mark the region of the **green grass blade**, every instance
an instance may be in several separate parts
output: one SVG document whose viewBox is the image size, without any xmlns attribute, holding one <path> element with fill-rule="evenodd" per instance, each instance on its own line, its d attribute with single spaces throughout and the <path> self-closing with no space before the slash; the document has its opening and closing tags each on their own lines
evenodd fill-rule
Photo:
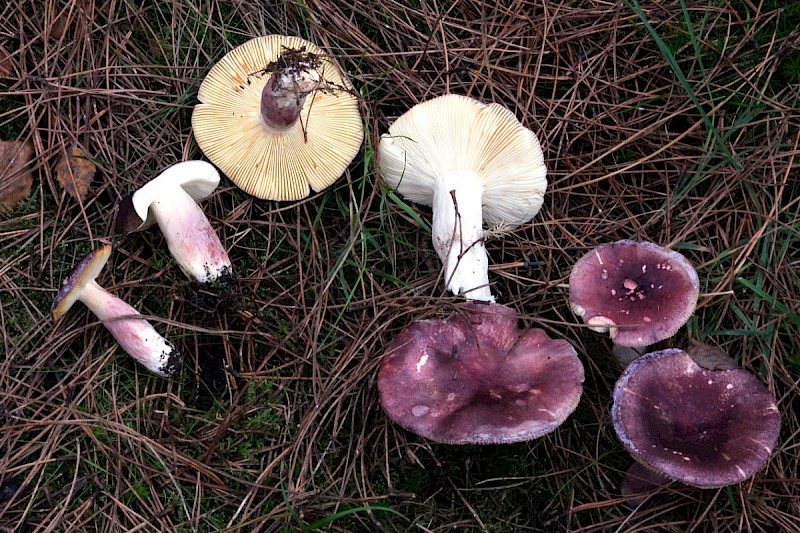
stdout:
<svg viewBox="0 0 800 533">
<path fill-rule="evenodd" d="M 361 506 L 343 510 L 328 517 L 323 518 L 305 526 L 302 528 L 307 531 L 314 530 L 331 523 L 332 522 L 348 515 L 366 511 L 370 512 L 379 511 L 392 513 L 398 516 L 404 520 L 408 521 L 407 517 L 398 511 L 390 507 L 380 506 Z"/>
<path fill-rule="evenodd" d="M 700 113 L 707 128 L 716 141 L 716 145 L 719 151 L 723 153 L 727 161 L 731 163 L 736 169 L 741 169 L 741 166 L 728 148 L 719 132 L 716 128 L 699 101 L 690 84 L 669 48 L 650 23 L 637 0 L 623 0 L 638 16 L 654 40 L 687 94 Z"/>
</svg>

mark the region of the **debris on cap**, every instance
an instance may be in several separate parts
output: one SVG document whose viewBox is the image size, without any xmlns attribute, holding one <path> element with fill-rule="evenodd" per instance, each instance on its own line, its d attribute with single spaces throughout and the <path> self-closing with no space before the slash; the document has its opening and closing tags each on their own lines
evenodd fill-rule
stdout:
<svg viewBox="0 0 800 533">
<path fill-rule="evenodd" d="M 193 131 L 199 147 L 210 160 L 241 189 L 257 198 L 275 200 L 298 200 L 328 187 L 340 177 L 357 154 L 363 141 L 363 127 L 358 100 L 351 85 L 331 56 L 313 43 L 297 37 L 270 35 L 253 39 L 232 50 L 213 67 L 201 84 L 192 118 Z"/>
<path fill-rule="evenodd" d="M 682 255 L 652 243 L 622 240 L 600 246 L 580 258 L 573 267 L 570 279 L 570 307 L 583 321 L 597 331 L 608 331 L 615 344 L 631 347 L 647 346 L 673 336 L 694 312 L 699 294 L 699 282 L 696 272 L 689 261 Z"/>
</svg>

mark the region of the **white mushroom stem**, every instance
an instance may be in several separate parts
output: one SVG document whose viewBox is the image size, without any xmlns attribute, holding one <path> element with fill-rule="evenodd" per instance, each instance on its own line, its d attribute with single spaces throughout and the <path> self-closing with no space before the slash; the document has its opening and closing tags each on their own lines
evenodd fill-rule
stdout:
<svg viewBox="0 0 800 533">
<path fill-rule="evenodd" d="M 433 198 L 433 245 L 444 265 L 445 281 L 449 290 L 457 295 L 463 295 L 468 299 L 495 302 L 489 287 L 488 272 L 488 257 L 483 241 L 482 204 L 483 184 L 481 178 L 474 173 L 462 171 L 451 171 L 442 176 L 435 182 Z"/>
<path fill-rule="evenodd" d="M 212 282 L 232 274 L 231 262 L 226 251 L 202 210 L 190 195 L 179 186 L 175 185 L 150 204 L 150 211 L 158 224 L 167 242 L 169 250 L 185 274 L 203 283 Z"/>
<path fill-rule="evenodd" d="M 620 366 L 623 370 L 629 366 L 633 361 L 648 352 L 649 346 L 635 347 L 628 347 L 619 345 L 614 343 L 612 347 L 612 353 Z"/>
<path fill-rule="evenodd" d="M 289 67 L 280 72 L 273 74 L 262 91 L 261 104 L 261 115 L 268 129 L 275 133 L 282 133 L 293 127 L 299 117 L 307 96 L 319 86 L 320 76 L 317 71 L 309 66 L 301 66 L 299 67 Z"/>
<path fill-rule="evenodd" d="M 103 323 L 126 352 L 149 370 L 161 376 L 171 376 L 180 365 L 181 359 L 174 346 L 161 336 L 150 323 L 141 318 L 119 318 L 122 317 L 140 315 L 138 311 L 124 301 L 105 290 L 95 280 L 90 280 L 80 290 L 79 298 Z"/>
</svg>

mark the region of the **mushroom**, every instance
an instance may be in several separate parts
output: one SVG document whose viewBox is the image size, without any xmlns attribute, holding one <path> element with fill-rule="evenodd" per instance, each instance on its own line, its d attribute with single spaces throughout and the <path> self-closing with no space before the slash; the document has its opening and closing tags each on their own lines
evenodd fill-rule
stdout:
<svg viewBox="0 0 800 533">
<path fill-rule="evenodd" d="M 513 309 L 497 304 L 471 303 L 461 306 L 447 319 L 416 321 L 394 339 L 387 348 L 378 376 L 378 386 L 381 404 L 389 417 L 404 428 L 431 440 L 447 443 L 506 443 L 537 438 L 556 429 L 575 409 L 582 393 L 583 367 L 574 349 L 567 341 L 550 339 L 542 329 L 518 329 L 518 315 Z"/>
<path fill-rule="evenodd" d="M 217 187 L 220 177 L 213 165 L 204 161 L 185 161 L 173 165 L 120 202 L 116 222 L 116 232 L 123 233 L 145 229 L 157 222 L 166 240 L 169 250 L 184 273 L 202 283 L 216 282 L 225 283 L 233 276 L 231 262 L 226 251 L 202 210 L 197 203 L 210 195 Z"/>
<path fill-rule="evenodd" d="M 137 361 L 156 374 L 166 377 L 173 375 L 181 368 L 182 356 L 171 343 L 166 340 L 131 306 L 102 288 L 96 281 L 97 276 L 108 260 L 111 252 L 111 245 L 107 244 L 92 251 L 79 262 L 64 280 L 55 298 L 51 311 L 53 318 L 58 321 L 73 305 L 76 301 L 82 301 L 108 329 L 123 349 Z"/>
<path fill-rule="evenodd" d="M 600 246 L 580 258 L 573 267 L 569 283 L 569 300 L 572 311 L 595 331 L 609 333 L 615 345 L 614 354 L 623 366 L 646 351 L 646 347 L 674 335 L 693 313 L 699 294 L 699 282 L 696 272 L 689 261 L 682 255 L 652 243 L 622 240 Z M 637 348 L 641 350 L 628 350 L 624 348 Z"/>
<path fill-rule="evenodd" d="M 667 349 L 646 354 L 633 361 L 622 374 L 614 388 L 612 414 L 613 425 L 622 443 L 635 459 L 673 479 L 702 488 L 714 488 L 741 482 L 765 466 L 778 439 L 781 419 L 774 396 L 757 378 L 742 368 L 723 370 L 710 370 L 698 365 L 687 352 L 677 349 Z"/>
<path fill-rule="evenodd" d="M 625 500 L 626 505 L 631 508 L 635 508 L 645 503 L 650 494 L 669 485 L 672 481 L 669 477 L 638 462 L 634 461 L 627 470 L 622 480 L 620 488 L 621 495 Z"/>
<path fill-rule="evenodd" d="M 488 279 L 488 258 L 484 243 L 483 219 L 494 228 L 510 229 L 528 221 L 540 211 L 547 184 L 543 154 L 535 134 L 521 125 L 512 112 L 497 104 L 484 104 L 466 96 L 450 94 L 419 103 L 397 119 L 381 138 L 379 150 L 381 173 L 386 182 L 408 200 L 433 207 L 433 245 L 444 265 L 445 282 L 451 292 L 473 300 L 494 301 Z"/>
<path fill-rule="evenodd" d="M 192 118 L 193 131 L 200 150 L 241 189 L 261 199 L 282 200 L 299 200 L 309 195 L 309 188 L 318 192 L 328 187 L 342 175 L 359 150 L 363 140 L 363 127 L 357 98 L 352 87 L 330 55 L 309 41 L 296 37 L 270 35 L 253 39 L 233 49 L 213 67 L 201 84 Z"/>
</svg>

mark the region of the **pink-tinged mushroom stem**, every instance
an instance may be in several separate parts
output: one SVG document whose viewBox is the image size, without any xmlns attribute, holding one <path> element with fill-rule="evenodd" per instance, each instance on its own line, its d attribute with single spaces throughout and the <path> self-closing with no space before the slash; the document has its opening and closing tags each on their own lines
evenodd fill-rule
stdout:
<svg viewBox="0 0 800 533">
<path fill-rule="evenodd" d="M 174 346 L 161 336 L 149 322 L 139 317 L 140 313 L 124 301 L 105 290 L 95 280 L 90 280 L 81 290 L 80 300 L 96 315 L 126 352 L 149 370 L 161 376 L 171 376 L 181 364 L 181 358 Z"/>
<path fill-rule="evenodd" d="M 298 65 L 288 67 L 279 72 L 272 74 L 270 79 L 262 90 L 261 103 L 261 115 L 268 130 L 277 133 L 285 132 L 294 126 L 299 117 L 307 96 L 320 85 L 320 74 L 307 63 L 298 63 Z"/>
<path fill-rule="evenodd" d="M 481 178 L 474 173 L 462 171 L 451 171 L 442 176 L 435 182 L 433 198 L 433 245 L 444 265 L 445 281 L 449 290 L 457 295 L 463 295 L 468 299 L 495 302 L 489 287 L 488 270 L 488 256 L 484 244 L 482 204 L 483 186 Z"/>
<path fill-rule="evenodd" d="M 180 186 L 175 186 L 172 191 L 152 203 L 150 209 L 166 240 L 170 251 L 184 273 L 202 283 L 213 282 L 223 277 L 232 275 L 231 262 L 226 251 L 202 210 L 192 198 Z"/>
</svg>

